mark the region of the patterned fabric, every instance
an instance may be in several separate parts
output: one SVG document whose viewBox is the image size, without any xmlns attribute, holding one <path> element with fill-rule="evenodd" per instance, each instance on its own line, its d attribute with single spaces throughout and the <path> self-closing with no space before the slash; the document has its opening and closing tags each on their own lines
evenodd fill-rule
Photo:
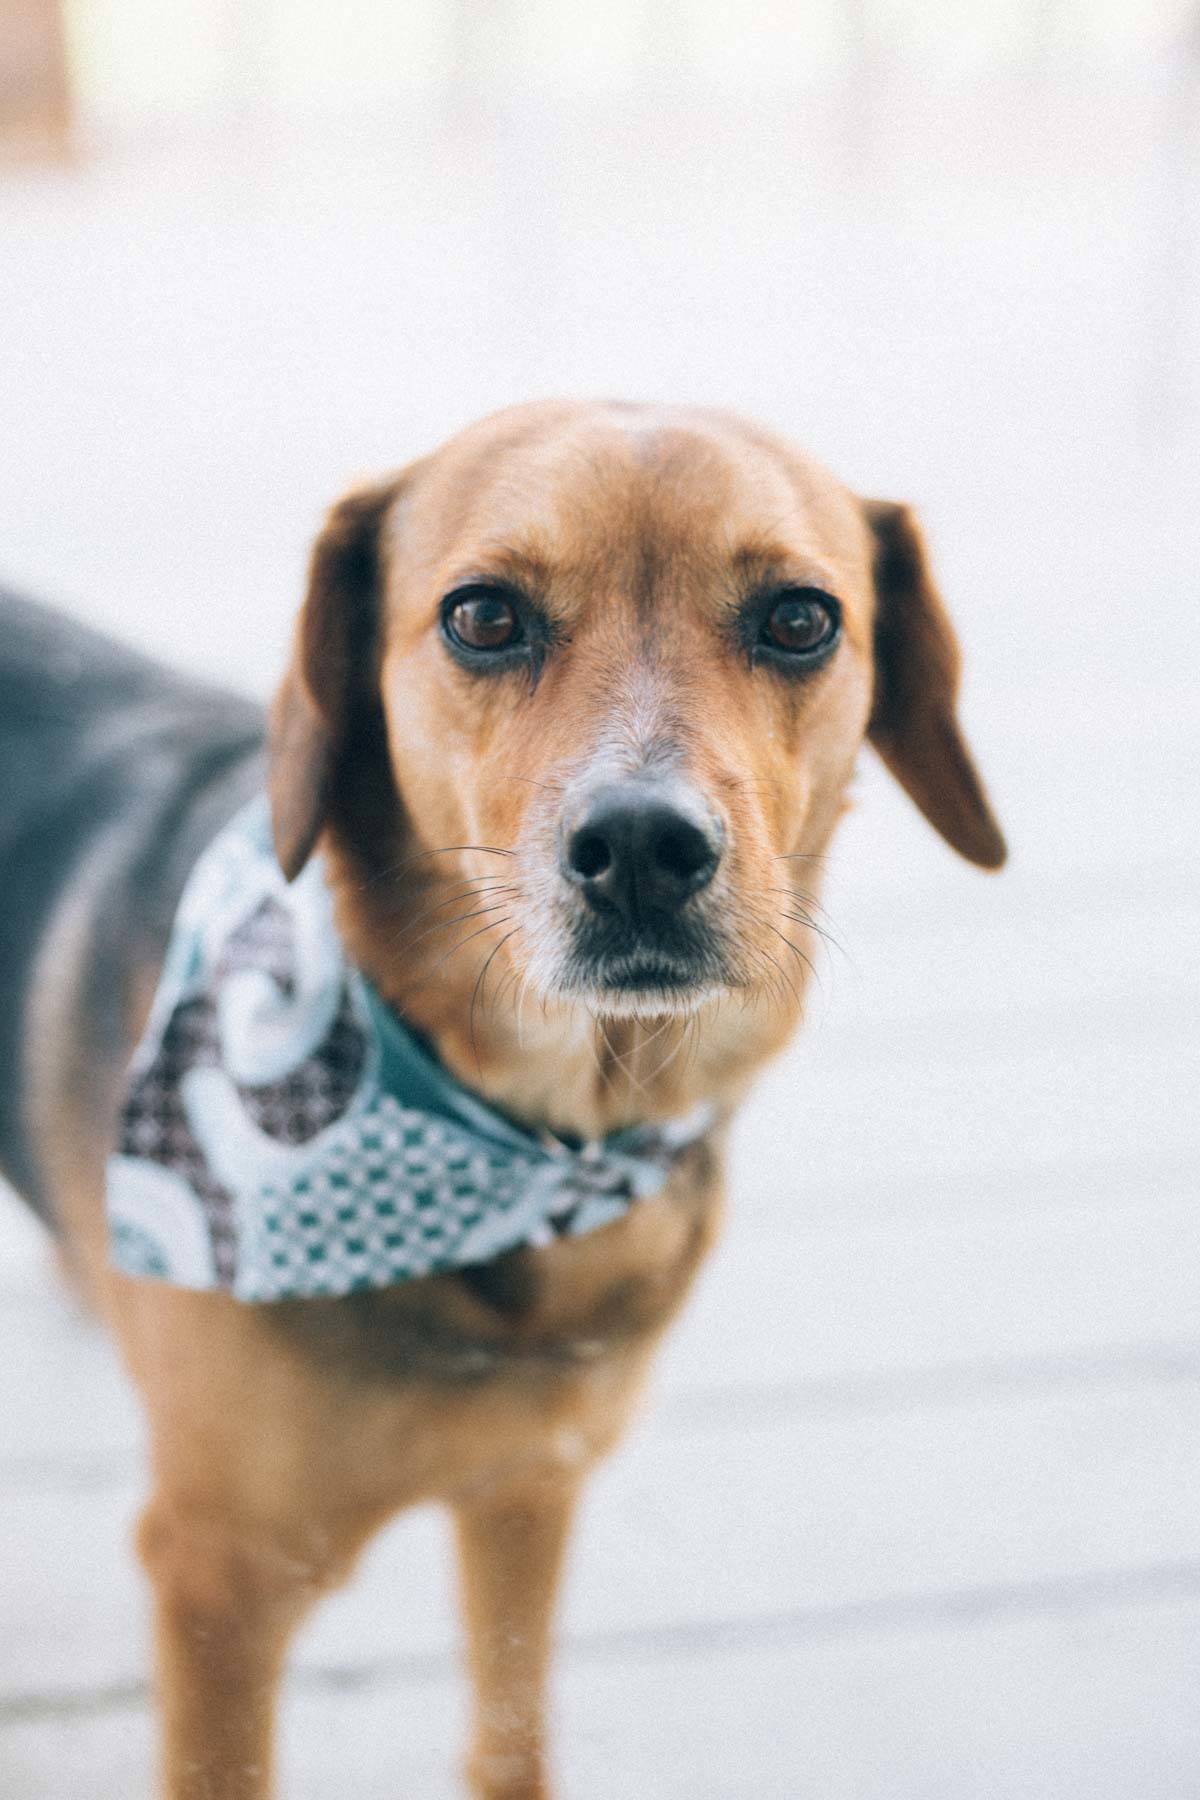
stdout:
<svg viewBox="0 0 1200 1800">
<path fill-rule="evenodd" d="M 661 1190 L 676 1158 L 710 1128 L 707 1113 L 662 1127 L 636 1128 L 579 1148 L 525 1131 L 450 1078 L 343 955 L 319 858 L 289 887 L 274 860 L 266 799 L 255 800 L 201 856 L 182 895 L 147 1030 L 131 1066 L 117 1152 L 109 1160 L 107 1194 L 112 1258 L 124 1272 L 188 1287 L 225 1289 L 246 1302 L 341 1294 L 491 1260 L 507 1250 L 591 1231 L 620 1217 L 634 1201 Z"/>
</svg>

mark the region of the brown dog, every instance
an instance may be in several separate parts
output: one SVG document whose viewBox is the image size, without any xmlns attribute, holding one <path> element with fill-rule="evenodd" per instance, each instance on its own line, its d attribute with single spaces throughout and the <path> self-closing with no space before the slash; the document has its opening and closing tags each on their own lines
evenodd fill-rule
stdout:
<svg viewBox="0 0 1200 1800">
<path fill-rule="evenodd" d="M 859 501 L 822 468 L 770 434 L 722 413 L 555 403 L 505 412 L 333 510 L 316 546 L 293 661 L 272 712 L 269 783 L 278 859 L 290 879 L 321 845 L 349 955 L 452 1073 L 522 1124 L 585 1140 L 713 1102 L 722 1120 L 798 1023 L 814 934 L 814 889 L 865 736 L 922 810 L 963 856 L 994 869 L 1005 850 L 954 717 L 959 655 L 913 517 L 903 506 Z M 172 1800 L 261 1800 L 271 1788 L 272 1707 L 290 1637 L 315 1599 L 345 1578 L 371 1534 L 400 1508 L 434 1498 L 453 1509 L 476 1697 L 469 1780 L 484 1800 L 533 1800 L 547 1789 L 543 1696 L 556 1585 L 580 1485 L 623 1430 L 654 1347 L 714 1237 L 720 1209 L 720 1129 L 683 1155 L 665 1191 L 588 1235 L 515 1251 L 482 1267 L 337 1299 L 257 1305 L 118 1275 L 109 1265 L 102 1211 L 103 1164 L 124 1066 L 154 987 L 165 924 L 190 857 L 261 777 L 254 720 L 212 700 L 191 704 L 187 778 L 141 827 L 126 787 L 108 795 L 75 866 L 35 890 L 48 913 L 22 1014 L 23 1070 L 7 1160 L 42 1197 L 120 1342 L 152 1425 L 153 1490 L 139 1542 L 155 1590 L 166 1794 Z M 181 741 L 178 705 L 154 743 Z M 95 1001 L 98 963 L 109 967 L 106 1004 Z"/>
</svg>

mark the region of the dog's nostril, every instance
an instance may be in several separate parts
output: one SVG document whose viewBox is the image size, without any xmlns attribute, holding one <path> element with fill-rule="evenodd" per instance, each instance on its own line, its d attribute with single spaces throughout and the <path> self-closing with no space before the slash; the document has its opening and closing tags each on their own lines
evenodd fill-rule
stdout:
<svg viewBox="0 0 1200 1800">
<path fill-rule="evenodd" d="M 587 880 L 593 880 L 605 873 L 612 863 L 612 851 L 607 839 L 596 830 L 581 830 L 572 837 L 568 850 L 568 861 L 573 872 Z"/>
<path fill-rule="evenodd" d="M 712 842 L 705 833 L 685 820 L 679 819 L 660 829 L 653 837 L 650 848 L 658 868 L 665 874 L 681 882 L 689 882 L 711 866 L 715 866 L 716 856 Z"/>
</svg>

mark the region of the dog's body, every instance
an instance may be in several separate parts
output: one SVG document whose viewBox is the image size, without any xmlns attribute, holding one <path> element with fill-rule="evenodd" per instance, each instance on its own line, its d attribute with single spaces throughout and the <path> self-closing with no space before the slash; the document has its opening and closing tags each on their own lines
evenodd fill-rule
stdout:
<svg viewBox="0 0 1200 1800">
<path fill-rule="evenodd" d="M 0 591 L 0 861 L 4 886 L 4 925 L 0 945 L 0 1170 L 43 1214 L 51 1215 L 50 1173 L 35 1124 L 37 1075 L 55 1079 L 50 1062 L 38 1055 L 44 1004 L 66 1006 L 73 1059 L 72 1119 L 89 1122 L 99 1144 L 110 1134 L 128 1046 L 131 993 L 140 991 L 161 953 L 183 881 L 201 849 L 229 811 L 264 780 L 265 721 L 250 703 L 182 679 L 61 615 Z M 80 987 L 68 994 L 38 962 L 53 962 L 61 935 L 77 931 L 87 950 L 72 976 Z"/>
<path fill-rule="evenodd" d="M 955 649 L 909 518 L 900 508 L 865 509 L 823 472 L 755 429 L 715 416 L 558 406 L 502 414 L 396 480 L 343 501 L 318 544 L 295 662 L 274 711 L 269 773 L 279 862 L 290 877 L 321 842 L 347 951 L 455 1074 L 528 1126 L 586 1138 L 712 1102 L 722 1118 L 796 1023 L 814 930 L 812 889 L 865 728 L 939 830 L 975 861 L 996 865 L 1003 847 L 954 724 Z M 477 1700 L 471 1778 L 485 1800 L 531 1800 L 546 1793 L 542 1699 L 556 1578 L 580 1484 L 624 1428 L 655 1342 L 682 1300 L 719 1223 L 721 1126 L 682 1158 L 664 1191 L 600 1230 L 469 1269 L 341 1298 L 256 1305 L 118 1275 L 107 1258 L 102 1186 L 128 1059 L 146 1017 L 176 898 L 201 848 L 265 778 L 262 720 L 248 704 L 194 687 L 20 602 L 0 602 L 0 847 L 9 899 L 0 981 L 18 1000 L 0 1021 L 0 1162 L 61 1233 L 66 1254 L 115 1330 L 150 1417 L 154 1488 L 140 1542 L 155 1590 L 169 1800 L 260 1800 L 269 1790 L 273 1697 L 290 1636 L 312 1600 L 343 1577 L 374 1530 L 401 1506 L 434 1498 L 454 1510 Z"/>
</svg>

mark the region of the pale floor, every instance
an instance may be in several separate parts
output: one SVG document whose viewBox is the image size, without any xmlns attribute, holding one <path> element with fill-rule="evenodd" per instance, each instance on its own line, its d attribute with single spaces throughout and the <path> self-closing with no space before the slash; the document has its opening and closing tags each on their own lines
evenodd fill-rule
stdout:
<svg viewBox="0 0 1200 1800">
<path fill-rule="evenodd" d="M 1200 1790 L 1200 1148 L 1196 1085 L 1200 550 L 1195 132 L 1185 132 L 1184 94 L 1113 84 L 1106 92 L 813 96 L 469 109 L 343 131 L 272 126 L 177 151 L 147 144 L 75 174 L 1 186 L 0 568 L 165 654 L 264 692 L 281 658 L 308 535 L 322 506 L 352 475 L 405 459 L 469 416 L 509 399 L 562 390 L 728 401 L 792 430 L 861 487 L 920 501 L 968 653 L 967 720 L 1015 850 L 1010 871 L 988 880 L 954 861 L 873 765 L 840 842 L 826 896 L 838 937 L 805 1038 L 760 1086 L 738 1134 L 731 1229 L 668 1353 L 645 1420 L 596 1484 L 571 1569 L 556 1712 L 566 1800 L 1191 1800 Z M 144 1598 L 126 1547 L 141 1485 L 136 1413 L 107 1350 L 59 1296 L 34 1228 L 0 1202 L 0 1791 L 11 1800 L 126 1800 L 149 1791 Z M 396 1525 L 305 1635 L 284 1718 L 286 1796 L 447 1800 L 461 1719 L 441 1521 L 417 1515 Z"/>
</svg>

